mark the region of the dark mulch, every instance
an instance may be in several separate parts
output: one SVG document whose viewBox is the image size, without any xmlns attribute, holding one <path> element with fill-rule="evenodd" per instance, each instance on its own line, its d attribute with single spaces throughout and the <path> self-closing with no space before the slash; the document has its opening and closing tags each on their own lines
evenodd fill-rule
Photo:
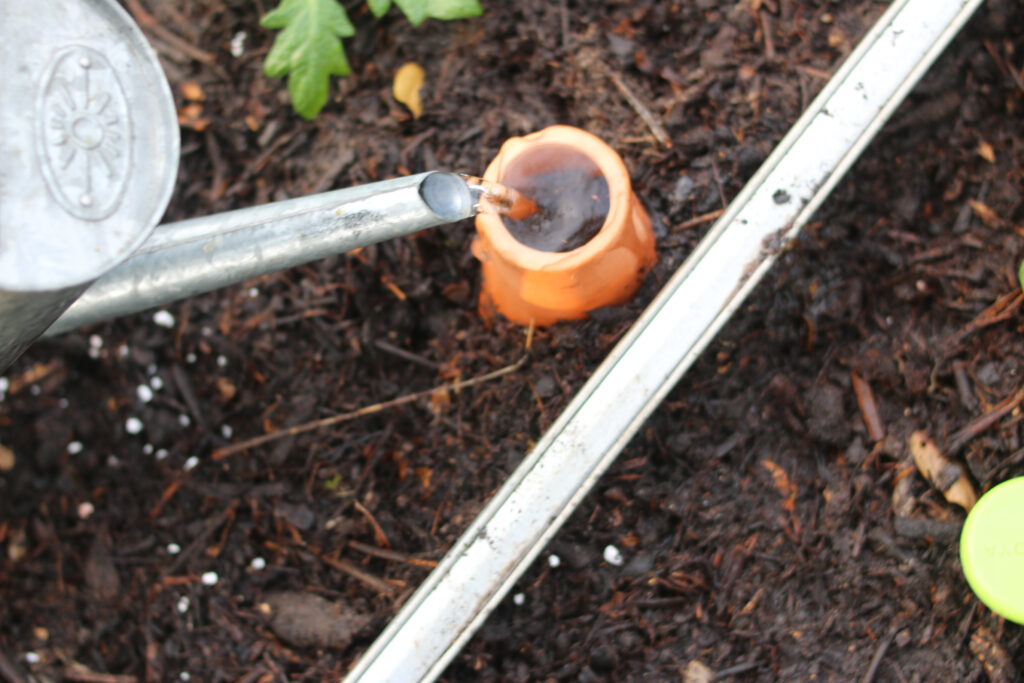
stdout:
<svg viewBox="0 0 1024 683">
<path fill-rule="evenodd" d="M 11 384 L 0 406 L 0 443 L 14 451 L 14 468 L 0 475 L 0 678 L 8 680 L 174 680 L 231 681 L 332 680 L 346 671 L 538 438 L 707 228 L 683 227 L 735 195 L 883 8 L 874 0 L 726 2 L 491 2 L 481 19 L 413 29 L 396 15 L 379 22 L 351 1 L 360 35 L 346 44 L 356 74 L 334 85 L 334 99 L 313 124 L 291 114 L 282 85 L 259 74 L 271 36 L 258 28 L 259 2 L 188 0 L 181 3 L 143 2 L 159 25 L 150 31 L 181 107 L 183 83 L 196 81 L 207 95 L 183 135 L 181 169 L 169 221 L 434 168 L 480 172 L 504 139 L 558 122 L 590 129 L 620 151 L 657 226 L 661 259 L 636 301 L 593 320 L 536 332 L 526 367 L 501 380 L 214 461 L 212 451 L 235 441 L 494 370 L 522 356 L 525 330 L 500 322 L 488 328 L 474 312 L 479 272 L 468 250 L 473 224 L 465 222 L 312 264 L 170 306 L 174 327 L 155 325 L 151 312 L 36 344 L 6 375 Z M 1012 680 L 1024 666 L 1024 632 L 980 606 L 961 577 L 956 542 L 964 514 L 924 482 L 908 458 L 907 437 L 923 429 L 964 465 L 978 490 L 1024 472 L 1019 409 L 981 431 L 975 421 L 1020 389 L 1024 348 L 1016 267 L 1024 254 L 1020 54 L 1024 4 L 992 0 L 953 44 L 803 233 L 639 434 L 538 561 L 451 666 L 445 680 L 678 680 L 683 670 L 733 680 Z M 390 95 L 390 75 L 407 59 L 422 63 L 429 73 L 424 116 L 415 120 Z M 614 72 L 663 122 L 674 145 L 660 145 L 610 79 Z M 863 412 L 873 399 L 884 436 L 868 431 Z M 601 559 L 609 543 L 625 555 L 622 567 Z M 231 39 L 246 31 L 245 55 L 230 57 Z M 143 403 L 136 387 L 155 384 L 153 401 Z M 141 434 L 126 432 L 128 418 L 142 420 Z"/>
</svg>

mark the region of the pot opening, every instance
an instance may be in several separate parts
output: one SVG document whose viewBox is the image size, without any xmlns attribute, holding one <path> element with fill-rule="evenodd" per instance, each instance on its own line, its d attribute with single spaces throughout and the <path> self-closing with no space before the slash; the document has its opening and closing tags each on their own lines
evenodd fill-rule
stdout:
<svg viewBox="0 0 1024 683">
<path fill-rule="evenodd" d="M 508 164 L 499 182 L 518 191 L 537 205 L 538 210 L 518 220 L 505 216 L 501 219 L 509 233 L 521 244 L 540 251 L 551 252 L 568 252 L 583 246 L 599 233 L 604 224 L 609 211 L 609 185 L 596 162 L 585 154 L 568 145 L 558 144 L 544 144 L 523 153 Z"/>
</svg>

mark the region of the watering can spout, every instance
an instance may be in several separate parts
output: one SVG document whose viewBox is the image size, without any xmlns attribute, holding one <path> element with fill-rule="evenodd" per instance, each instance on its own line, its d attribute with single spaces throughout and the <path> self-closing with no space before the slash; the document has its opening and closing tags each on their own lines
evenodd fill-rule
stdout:
<svg viewBox="0 0 1024 683">
<path fill-rule="evenodd" d="M 169 202 L 177 173 L 180 145 L 174 101 L 156 55 L 139 29 L 115 0 L 37 0 L 30 13 L 14 3 L 0 3 L 0 64 L 10 65 L 9 78 L 0 79 L 0 286 L 0 374 L 35 338 L 156 306 L 337 253 L 473 216 L 475 203 L 464 181 L 452 173 L 432 172 L 166 225 L 154 230 Z"/>
<path fill-rule="evenodd" d="M 46 332 L 45 336 L 60 334 L 88 324 L 144 310 L 339 253 L 473 216 L 476 209 L 466 183 L 457 175 L 444 172 L 428 172 L 159 226 L 134 255 L 95 282 Z"/>
</svg>

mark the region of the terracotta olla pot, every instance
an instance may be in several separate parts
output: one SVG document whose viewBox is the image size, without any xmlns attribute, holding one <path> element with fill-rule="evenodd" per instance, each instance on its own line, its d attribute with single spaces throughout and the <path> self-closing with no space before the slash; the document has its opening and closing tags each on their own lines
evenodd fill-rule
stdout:
<svg viewBox="0 0 1024 683">
<path fill-rule="evenodd" d="M 486 170 L 484 179 L 522 189 L 536 176 L 548 178 L 567 167 L 584 168 L 595 179 L 599 174 L 607 183 L 607 215 L 596 234 L 581 245 L 566 251 L 545 251 L 527 246 L 511 234 L 504 218 L 496 213 L 480 213 L 476 219 L 477 236 L 472 243 L 473 254 L 481 261 L 483 278 L 479 309 L 486 318 L 498 312 L 510 320 L 523 324 L 549 325 L 558 321 L 584 319 L 592 309 L 624 303 L 635 293 L 656 258 L 650 219 L 633 192 L 625 165 L 619 156 L 600 139 L 582 130 L 567 126 L 553 126 L 526 136 L 507 140 Z"/>
</svg>

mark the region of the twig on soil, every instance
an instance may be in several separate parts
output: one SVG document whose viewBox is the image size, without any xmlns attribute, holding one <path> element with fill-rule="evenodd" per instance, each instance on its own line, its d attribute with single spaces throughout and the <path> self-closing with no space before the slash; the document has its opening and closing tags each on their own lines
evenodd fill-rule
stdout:
<svg viewBox="0 0 1024 683">
<path fill-rule="evenodd" d="M 689 219 L 683 222 L 671 230 L 672 233 L 680 232 L 716 220 L 724 213 L 724 209 L 719 209 Z"/>
<path fill-rule="evenodd" d="M 718 681 L 745 673 L 752 670 L 756 669 L 761 666 L 761 662 L 757 660 L 745 662 L 731 666 L 716 672 L 712 680 Z"/>
<path fill-rule="evenodd" d="M 650 110 L 626 84 L 616 72 L 609 72 L 609 76 L 613 83 L 652 132 L 658 142 L 667 147 L 672 147 L 672 143 L 665 128 Z"/>
<path fill-rule="evenodd" d="M 947 343 L 947 356 L 952 355 L 966 337 L 981 329 L 1006 320 L 1014 316 L 1024 303 L 1024 293 L 1017 291 L 1011 291 L 999 297 L 970 322 Z"/>
<path fill-rule="evenodd" d="M 956 432 L 951 436 L 945 452 L 950 457 L 954 455 L 972 439 L 1003 417 L 1011 412 L 1024 401 L 1024 386 L 1012 395 L 1002 401 L 985 414 L 973 420 L 964 427 Z"/>
<path fill-rule="evenodd" d="M 873 392 L 868 382 L 855 372 L 851 372 L 852 384 L 861 414 L 871 439 L 876 442 L 880 441 L 885 437 L 886 431 L 881 419 Z"/>
<path fill-rule="evenodd" d="M 717 163 L 713 155 L 711 158 L 711 163 L 713 174 L 723 207 L 723 212 L 728 206 L 728 201 L 727 201 L 723 185 Z"/>
<path fill-rule="evenodd" d="M 863 683 L 872 683 L 880 665 L 889 647 L 897 632 L 902 628 L 902 624 L 897 624 L 892 627 L 887 635 L 882 640 L 879 644 L 863 679 Z"/>
<path fill-rule="evenodd" d="M 774 59 L 776 55 L 772 34 L 774 33 L 775 28 L 772 16 L 766 9 L 762 9 L 759 13 L 759 17 L 762 30 L 764 46 L 764 54 L 767 59 Z"/>
<path fill-rule="evenodd" d="M 422 366 L 434 370 L 440 369 L 440 364 L 422 357 L 422 356 L 393 345 L 382 339 L 379 339 L 374 342 L 374 346 L 380 350 L 402 359 Z"/>
<path fill-rule="evenodd" d="M 365 517 L 372 527 L 375 542 L 380 546 L 386 548 L 390 548 L 390 543 L 386 535 L 380 525 L 370 511 L 362 504 L 357 500 L 353 499 L 353 505 L 359 513 Z"/>
<path fill-rule="evenodd" d="M 205 64 L 225 80 L 229 80 L 228 76 L 224 70 L 218 66 L 216 56 L 191 44 L 160 24 L 158 20 L 143 9 L 137 0 L 129 0 L 128 5 L 131 12 L 136 20 L 145 31 L 151 34 L 177 51 L 181 52 L 189 58 Z"/>
<path fill-rule="evenodd" d="M 102 673 L 93 671 L 78 663 L 73 663 L 64 670 L 63 675 L 65 680 L 83 683 L 137 683 L 138 677 L 131 675 Z"/>
<path fill-rule="evenodd" d="M 0 676 L 6 681 L 10 683 L 25 683 L 25 678 L 19 670 L 10 661 L 1 651 L 0 654 Z"/>
<path fill-rule="evenodd" d="M 398 582 L 394 585 L 382 579 L 362 570 L 346 560 L 326 556 L 314 551 L 310 551 L 311 554 L 321 561 L 329 566 L 358 580 L 380 593 L 391 595 L 397 589 L 404 586 L 404 582 Z"/>
<path fill-rule="evenodd" d="M 170 576 L 176 573 L 184 564 L 188 562 L 217 530 L 227 521 L 234 518 L 235 509 L 239 502 L 235 500 L 228 505 L 222 514 L 207 520 L 206 525 L 189 544 L 186 548 L 181 551 L 164 573 L 165 576 Z"/>
<path fill-rule="evenodd" d="M 560 11 L 562 47 L 564 51 L 568 52 L 570 48 L 570 42 L 571 40 L 569 28 L 569 13 L 567 0 L 560 0 Z"/>
<path fill-rule="evenodd" d="M 433 569 L 439 563 L 435 560 L 419 558 L 392 550 L 382 548 L 353 540 L 349 540 L 349 547 L 371 556 L 383 559 L 406 563 L 414 566 Z"/>
<path fill-rule="evenodd" d="M 500 378 L 518 371 L 529 357 L 525 355 L 516 362 L 495 371 L 466 380 L 448 384 L 442 384 L 431 389 L 413 393 L 387 401 L 371 405 L 352 411 L 279 430 L 214 450 L 210 459 L 217 461 L 244 450 L 265 444 L 272 441 L 317 430 L 369 415 L 378 413 L 384 410 L 414 402 L 420 399 L 429 397 L 436 392 L 447 391 L 456 391 Z"/>
</svg>

